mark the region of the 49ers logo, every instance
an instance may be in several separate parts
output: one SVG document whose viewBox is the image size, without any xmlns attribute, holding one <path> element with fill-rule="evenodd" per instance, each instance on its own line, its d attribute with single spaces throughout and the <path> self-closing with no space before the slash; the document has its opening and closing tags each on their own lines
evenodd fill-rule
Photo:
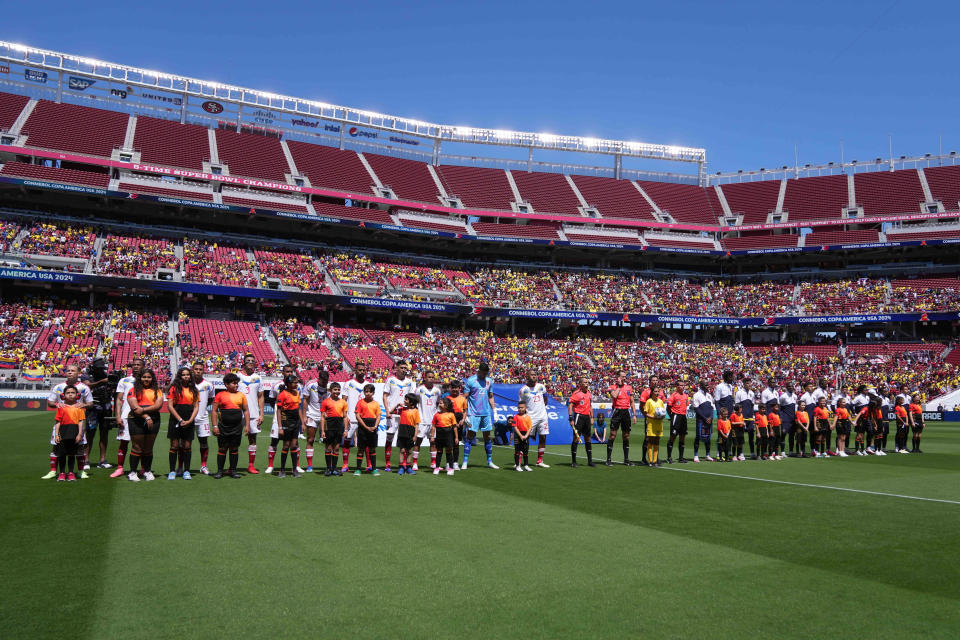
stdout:
<svg viewBox="0 0 960 640">
<path fill-rule="evenodd" d="M 224 106 L 218 102 L 212 101 L 206 101 L 201 104 L 201 108 L 209 113 L 214 114 L 218 114 L 224 112 Z"/>
</svg>

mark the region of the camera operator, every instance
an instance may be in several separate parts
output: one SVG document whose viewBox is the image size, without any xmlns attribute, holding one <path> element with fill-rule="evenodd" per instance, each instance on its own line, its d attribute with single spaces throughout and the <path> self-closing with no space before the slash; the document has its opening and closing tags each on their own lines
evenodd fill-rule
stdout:
<svg viewBox="0 0 960 640">
<path fill-rule="evenodd" d="M 106 462 L 107 442 L 107 436 L 112 425 L 112 390 L 116 383 L 116 379 L 111 385 L 111 378 L 107 371 L 105 362 L 103 358 L 95 358 L 85 372 L 84 381 L 91 390 L 94 401 L 92 406 L 88 407 L 86 412 L 87 436 L 86 455 L 88 469 L 91 458 L 94 438 L 99 430 L 99 459 L 98 468 L 109 469 L 112 465 Z"/>
</svg>

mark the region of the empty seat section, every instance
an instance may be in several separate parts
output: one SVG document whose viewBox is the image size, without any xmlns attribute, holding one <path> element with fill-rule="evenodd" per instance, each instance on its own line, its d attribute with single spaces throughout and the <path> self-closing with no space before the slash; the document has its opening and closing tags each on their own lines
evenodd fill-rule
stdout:
<svg viewBox="0 0 960 640">
<path fill-rule="evenodd" d="M 390 187 L 398 198 L 434 204 L 440 202 L 437 186 L 425 163 L 401 158 L 397 158 L 369 153 L 364 156 L 383 185 Z"/>
<path fill-rule="evenodd" d="M 9 130 L 15 122 L 23 110 L 29 99 L 27 96 L 15 95 L 14 94 L 0 93 L 0 130 Z"/>
<path fill-rule="evenodd" d="M 677 222 L 716 225 L 723 212 L 717 196 L 713 189 L 704 189 L 698 186 L 674 183 L 666 183 L 643 181 L 638 181 L 638 183 L 662 211 L 668 212 Z"/>
<path fill-rule="evenodd" d="M 573 216 L 580 216 L 579 208 L 580 202 L 564 176 L 559 174 L 513 171 L 512 175 L 521 197 L 532 205 L 535 212 L 540 213 L 554 213 Z"/>
<path fill-rule="evenodd" d="M 28 134 L 27 146 L 39 148 L 81 153 L 104 157 L 110 157 L 114 149 L 122 146 L 129 118 L 127 114 L 62 103 L 55 103 L 40 99 L 23 128 L 22 133 Z"/>
<path fill-rule="evenodd" d="M 298 171 L 307 176 L 312 187 L 335 189 L 360 194 L 372 195 L 374 182 L 372 178 L 355 151 L 340 149 L 288 139 L 287 144 Z"/>
<path fill-rule="evenodd" d="M 781 180 L 768 180 L 756 182 L 723 184 L 721 188 L 732 214 L 743 213 L 743 224 L 757 224 L 766 222 L 768 214 L 775 210 L 779 194 Z"/>
<path fill-rule="evenodd" d="M 648 202 L 630 181 L 594 176 L 583 176 L 573 175 L 572 179 L 588 205 L 596 208 L 602 217 L 609 218 L 636 219 L 649 221 L 654 220 L 653 209 Z"/>
<path fill-rule="evenodd" d="M 511 209 L 510 203 L 514 198 L 504 170 L 476 167 L 445 165 L 436 168 L 449 196 L 458 196 L 466 208 L 501 210 L 507 211 Z"/>
<path fill-rule="evenodd" d="M 710 240 L 699 238 L 692 238 L 688 240 L 673 238 L 645 237 L 645 241 L 652 246 L 675 248 L 689 248 L 714 250 L 716 245 Z"/>
<path fill-rule="evenodd" d="M 222 196 L 222 200 L 224 204 L 266 209 L 292 211 L 303 213 L 307 212 L 306 204 L 299 203 L 289 200 L 280 201 L 264 200 L 233 195 L 228 195 L 225 191 Z"/>
<path fill-rule="evenodd" d="M 940 167 L 925 168 L 924 173 L 934 200 L 940 200 L 947 211 L 957 211 L 960 207 L 960 165 Z"/>
<path fill-rule="evenodd" d="M 739 250 L 763 248 L 773 248 L 796 247 L 798 242 L 799 236 L 792 234 L 785 234 L 771 235 L 768 234 L 764 235 L 754 235 L 737 238 L 726 238 L 721 241 L 722 247 L 727 250 Z"/>
<path fill-rule="evenodd" d="M 875 230 L 850 230 L 846 231 L 814 231 L 806 236 L 805 246 L 814 246 L 879 242 L 879 232 Z"/>
<path fill-rule="evenodd" d="M 134 183 L 121 182 L 119 186 L 120 190 L 131 192 L 193 200 L 212 202 L 213 198 L 212 192 L 201 192 Z"/>
<path fill-rule="evenodd" d="M 437 221 L 428 221 L 418 218 L 407 217 L 400 214 L 399 219 L 403 226 L 420 228 L 453 233 L 466 233 L 466 228 L 463 222 L 452 220 L 448 223 Z"/>
<path fill-rule="evenodd" d="M 106 189 L 109 184 L 110 178 L 106 170 L 92 167 L 88 170 L 48 167 L 12 161 L 6 163 L 0 173 L 2 175 L 55 182 L 85 185 Z"/>
<path fill-rule="evenodd" d="M 374 222 L 381 224 L 393 224 L 393 220 L 387 211 L 379 209 L 369 209 L 361 207 L 348 207 L 336 204 L 314 201 L 313 206 L 316 214 L 320 216 L 327 216 Z"/>
<path fill-rule="evenodd" d="M 215 132 L 220 162 L 227 164 L 231 175 L 265 179 L 285 182 L 285 174 L 290 171 L 279 139 L 267 136 L 239 133 L 218 128 Z"/>
<path fill-rule="evenodd" d="M 788 221 L 793 222 L 826 219 L 836 219 L 841 218 L 843 208 L 848 206 L 848 188 L 846 175 L 812 177 L 788 180 L 785 196 L 784 209 L 788 214 Z"/>
<path fill-rule="evenodd" d="M 887 232 L 887 239 L 891 242 L 917 240 L 927 240 L 952 238 L 956 238 L 960 237 L 960 229 L 950 229 L 952 230 L 939 231 L 933 230 L 922 232 L 913 232 L 897 233 Z"/>
<path fill-rule="evenodd" d="M 556 228 L 547 225 L 533 224 L 520 225 L 516 224 L 510 224 L 488 223 L 476 222 L 471 225 L 478 235 L 497 236 L 508 236 L 555 240 L 559 240 L 559 236 Z"/>
<path fill-rule="evenodd" d="M 568 240 L 572 241 L 587 242 L 599 242 L 624 244 L 641 245 L 642 242 L 638 236 L 625 236 L 605 234 L 601 231 L 593 233 L 584 231 L 580 232 L 567 229 L 564 233 Z"/>
<path fill-rule="evenodd" d="M 141 161 L 145 163 L 154 163 L 168 166 L 202 170 L 204 161 L 210 160 L 210 153 L 207 129 L 201 126 L 142 116 L 138 116 L 136 126 L 133 147 L 141 152 Z"/>
<path fill-rule="evenodd" d="M 917 170 L 910 169 L 891 172 L 873 172 L 856 174 L 854 178 L 856 201 L 863 206 L 865 216 L 885 215 L 920 212 L 925 198 Z"/>
</svg>

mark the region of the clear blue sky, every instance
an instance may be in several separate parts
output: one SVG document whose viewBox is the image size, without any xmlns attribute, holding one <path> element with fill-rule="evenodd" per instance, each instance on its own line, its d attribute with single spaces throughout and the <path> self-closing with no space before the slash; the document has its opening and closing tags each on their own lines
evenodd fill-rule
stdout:
<svg viewBox="0 0 960 640">
<path fill-rule="evenodd" d="M 344 2 L 196 2 L 190 3 L 8 2 L 0 39 L 442 123 L 616 138 L 707 147 L 710 172 L 793 165 L 795 143 L 799 144 L 801 164 L 839 160 L 841 139 L 848 159 L 868 160 L 887 155 L 889 133 L 893 135 L 894 155 L 935 153 L 941 132 L 945 151 L 960 150 L 960 74 L 955 60 L 960 2 L 936 0 L 922 3 L 904 1 L 708 2 L 393 2 L 355 0 Z"/>
</svg>

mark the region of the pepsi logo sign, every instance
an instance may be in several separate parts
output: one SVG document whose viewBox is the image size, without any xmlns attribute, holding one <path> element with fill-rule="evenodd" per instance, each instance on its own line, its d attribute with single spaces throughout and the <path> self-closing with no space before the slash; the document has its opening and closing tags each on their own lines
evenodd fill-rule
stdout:
<svg viewBox="0 0 960 640">
<path fill-rule="evenodd" d="M 217 114 L 222 113 L 224 109 L 223 105 L 217 102 L 213 101 L 206 101 L 201 104 L 201 108 L 209 113 L 213 114 Z"/>
</svg>

